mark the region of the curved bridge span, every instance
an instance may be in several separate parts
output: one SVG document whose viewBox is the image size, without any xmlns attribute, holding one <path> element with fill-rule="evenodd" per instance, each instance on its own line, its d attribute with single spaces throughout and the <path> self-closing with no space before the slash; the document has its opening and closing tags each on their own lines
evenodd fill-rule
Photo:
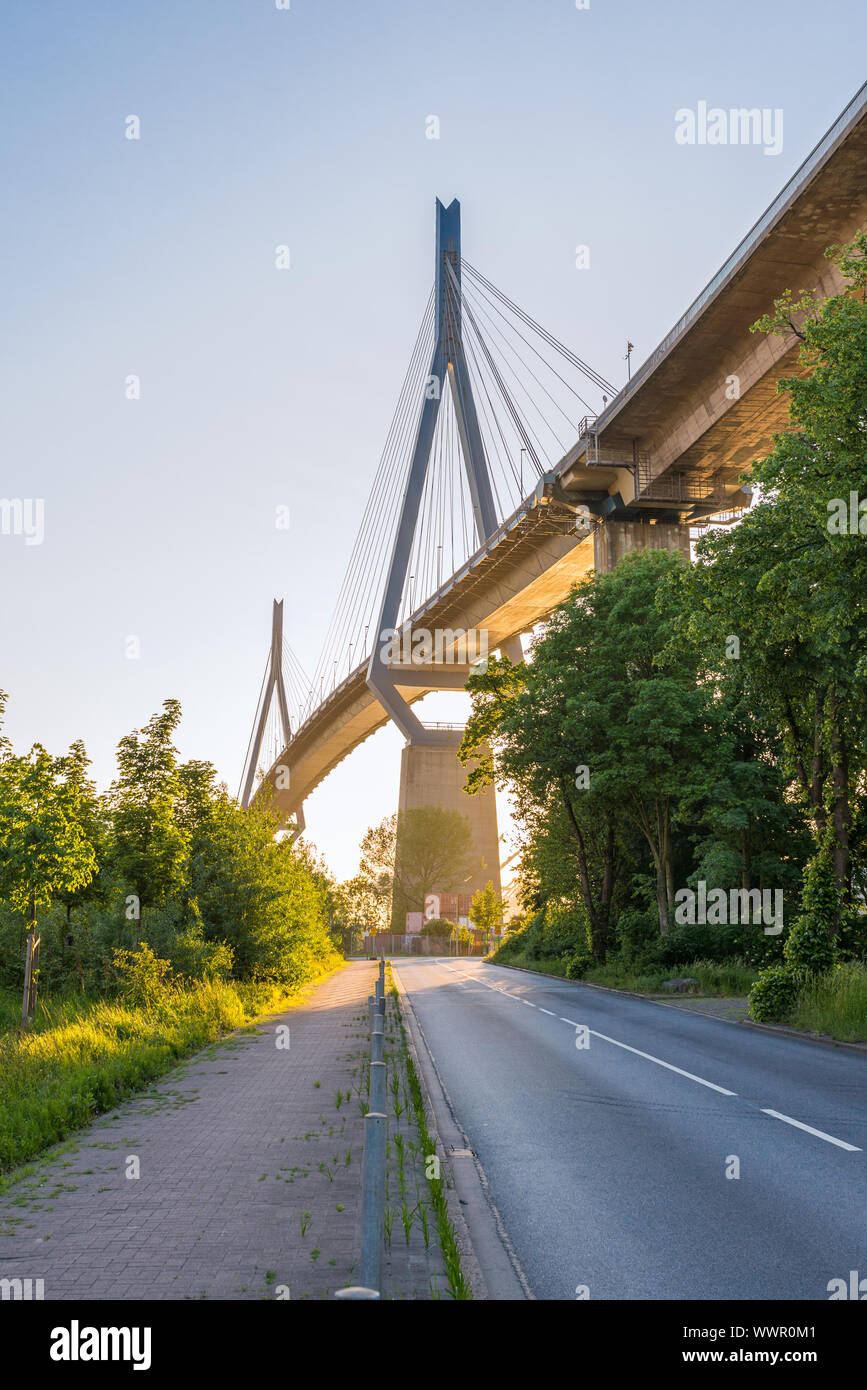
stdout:
<svg viewBox="0 0 867 1390">
<path fill-rule="evenodd" d="M 751 500 L 738 480 L 787 422 L 787 401 L 777 390 L 780 377 L 797 372 L 798 341 L 751 334 L 750 327 L 785 289 L 838 293 L 843 283 L 823 252 L 867 226 L 867 90 L 866 83 L 725 263 L 627 385 L 618 392 L 460 259 L 460 207 L 438 204 L 436 281 L 416 353 L 416 395 L 409 394 L 415 446 L 389 484 L 402 506 L 381 549 L 391 563 L 377 592 L 378 612 L 365 615 L 364 642 L 355 634 L 363 659 L 321 699 L 311 695 L 292 722 L 274 655 L 269 687 L 279 695 L 283 746 L 279 756 L 262 761 L 263 711 L 248 757 L 245 805 L 252 795 L 256 767 L 285 819 L 303 828 L 303 803 L 334 767 L 392 718 L 412 743 L 455 748 L 459 731 L 421 726 L 410 707 L 431 691 L 463 688 L 470 668 L 453 647 L 436 663 L 408 667 L 382 662 L 366 634 L 424 630 L 453 634 L 483 632 L 486 649 L 521 657 L 520 636 L 546 617 L 578 581 L 596 569 L 611 569 L 627 550 L 651 546 L 688 550 L 696 527 L 734 522 Z M 522 343 L 548 342 L 603 395 L 602 408 L 573 427 L 571 446 L 546 455 L 538 440 L 561 406 L 548 390 L 535 424 L 521 392 L 538 371 L 508 373 L 486 340 L 483 308 L 513 311 Z M 444 554 L 442 533 L 424 550 L 420 537 L 446 492 L 434 490 L 435 459 L 450 460 L 449 428 L 466 476 L 463 481 L 472 543 L 451 578 L 440 584 L 430 556 Z M 519 455 L 521 482 L 505 520 L 496 461 L 518 481 Z M 485 405 L 497 388 L 507 431 Z M 419 604 L 411 596 L 426 576 L 429 598 Z M 538 475 L 529 493 L 522 483 L 525 463 Z M 440 390 L 454 412 L 444 426 Z"/>
</svg>

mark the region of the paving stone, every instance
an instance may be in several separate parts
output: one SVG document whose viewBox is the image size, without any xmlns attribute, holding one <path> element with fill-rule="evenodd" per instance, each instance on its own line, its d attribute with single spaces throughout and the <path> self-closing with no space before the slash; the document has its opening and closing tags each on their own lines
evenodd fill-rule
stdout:
<svg viewBox="0 0 867 1390">
<path fill-rule="evenodd" d="M 152 1087 L 76 1135 L 75 1173 L 62 1166 L 71 1156 L 63 1144 L 0 1195 L 0 1230 L 15 1216 L 34 1223 L 29 1231 L 19 1219 L 0 1243 L 0 1278 L 44 1278 L 46 1300 L 213 1296 L 255 1300 L 268 1297 L 276 1284 L 289 1283 L 292 1298 L 317 1298 L 357 1279 L 360 1245 L 360 1180 L 363 1145 L 362 1061 L 367 1055 L 366 1012 L 377 973 L 374 963 L 353 962 L 315 988 L 306 1003 L 195 1055 Z M 126 1156 L 139 1155 L 142 1177 L 126 1179 Z M 352 1159 L 329 1179 L 318 1164 L 342 1164 L 348 1148 Z M 280 1024 L 290 1028 L 290 1048 L 283 1050 L 276 1045 Z M 60 1181 L 75 1189 L 49 1196 Z M 311 1213 L 305 1234 L 300 1233 L 303 1212 Z M 335 1106 L 337 1090 L 352 1097 Z"/>
</svg>

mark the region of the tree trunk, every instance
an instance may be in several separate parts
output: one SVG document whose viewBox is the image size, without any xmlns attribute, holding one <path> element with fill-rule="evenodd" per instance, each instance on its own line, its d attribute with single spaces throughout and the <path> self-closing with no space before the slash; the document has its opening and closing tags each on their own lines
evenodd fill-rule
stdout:
<svg viewBox="0 0 867 1390">
<path fill-rule="evenodd" d="M 849 835 L 850 816 L 848 774 L 848 753 L 836 685 L 831 692 L 831 748 L 833 803 L 832 817 L 834 833 L 834 866 L 836 885 L 843 899 L 848 899 L 850 895 L 850 858 Z M 838 935 L 840 924 L 838 919 L 831 928 L 832 935 Z"/>
<path fill-rule="evenodd" d="M 659 859 L 657 859 L 656 872 L 656 892 L 660 933 L 663 936 L 667 934 L 669 929 L 668 908 L 666 895 L 665 874 L 664 867 Z"/>
<path fill-rule="evenodd" d="M 823 802 L 825 775 L 824 762 L 821 747 L 821 732 L 827 691 L 816 694 L 813 716 L 813 741 L 811 767 L 808 773 L 803 754 L 804 741 L 790 702 L 786 703 L 786 722 L 792 743 L 796 773 L 815 825 L 817 842 L 822 842 L 827 820 Z"/>
<path fill-rule="evenodd" d="M 742 860 L 741 885 L 742 889 L 749 891 L 751 888 L 752 871 L 751 862 L 751 843 L 750 824 L 748 819 L 748 824 L 742 839 Z"/>
<path fill-rule="evenodd" d="M 607 830 L 604 854 L 601 890 L 598 905 L 594 897 L 584 836 L 573 809 L 565 784 L 561 778 L 561 794 L 577 845 L 579 876 L 582 898 L 590 925 L 591 937 L 591 952 L 595 961 L 602 963 L 606 960 L 610 906 L 616 876 L 615 835 L 613 827 L 606 817 Z"/>
<path fill-rule="evenodd" d="M 668 934 L 669 922 L 674 903 L 673 870 L 671 859 L 671 832 L 669 807 L 667 802 L 657 804 L 657 842 L 658 846 L 657 865 L 657 896 L 660 912 L 661 935 Z"/>
<path fill-rule="evenodd" d="M 22 1028 L 26 1030 L 34 1016 L 37 998 L 38 958 L 39 939 L 36 932 L 37 924 L 36 915 L 35 892 L 31 892 L 30 903 L 30 927 L 27 935 L 26 944 L 25 974 L 22 1007 Z"/>
</svg>

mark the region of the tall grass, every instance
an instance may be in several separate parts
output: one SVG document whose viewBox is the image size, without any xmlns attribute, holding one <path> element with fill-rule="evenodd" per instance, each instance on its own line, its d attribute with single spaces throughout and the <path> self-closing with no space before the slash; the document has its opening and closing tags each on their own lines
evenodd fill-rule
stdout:
<svg viewBox="0 0 867 1390">
<path fill-rule="evenodd" d="M 460 1253 L 449 1213 L 444 1180 L 440 1177 L 432 1177 L 428 1179 L 431 1205 L 435 1214 L 440 1246 L 451 1296 L 456 1300 L 472 1300 L 471 1288 L 462 1271 Z M 422 1089 L 409 1051 L 399 992 L 392 984 L 390 991 L 395 1003 L 401 1034 L 401 1049 L 406 1070 L 411 1102 L 425 1160 L 436 1155 L 436 1143 L 427 1130 L 427 1120 Z M 426 1212 L 424 1222 L 426 1246 L 428 1242 Z"/>
<path fill-rule="evenodd" d="M 19 1165 L 87 1123 L 169 1069 L 178 1060 L 262 1014 L 275 1011 L 301 999 L 282 986 L 199 981 L 187 988 L 169 991 L 149 1008 L 86 997 L 41 1002 L 33 1029 L 24 1034 L 12 1029 L 19 1016 L 20 1001 L 9 993 L 0 994 L 0 1021 L 7 1030 L 0 1035 L 0 1173 Z"/>
<path fill-rule="evenodd" d="M 722 964 L 700 959 L 673 967 L 649 967 L 631 966 L 613 957 L 608 963 L 591 967 L 583 978 L 586 982 L 639 993 L 652 994 L 664 993 L 661 985 L 666 979 L 688 977 L 696 979 L 698 987 L 694 992 L 700 995 L 727 997 L 747 996 L 757 972 L 738 957 Z M 533 960 L 520 955 L 514 955 L 503 963 L 543 974 L 566 977 L 566 959 Z"/>
<path fill-rule="evenodd" d="M 785 1021 L 795 1027 L 851 1042 L 867 1041 L 867 965 L 861 962 L 848 962 L 825 974 L 817 977 L 802 988 L 790 1017 Z"/>
</svg>

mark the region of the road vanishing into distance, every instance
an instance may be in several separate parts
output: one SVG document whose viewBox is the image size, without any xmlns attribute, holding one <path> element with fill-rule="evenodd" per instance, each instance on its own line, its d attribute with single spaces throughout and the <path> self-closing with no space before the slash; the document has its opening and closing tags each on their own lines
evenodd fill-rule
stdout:
<svg viewBox="0 0 867 1390">
<path fill-rule="evenodd" d="M 492 1202 L 523 1276 L 525 1292 L 490 1289 L 490 1296 L 547 1299 L 746 1299 L 829 1300 L 829 1280 L 867 1277 L 867 1055 L 772 1034 L 672 1007 L 466 959 L 397 960 L 391 966 L 410 1007 L 420 1058 L 441 1110 L 449 1108 L 487 1181 L 487 1223 Z M 477 1251 L 478 1203 L 463 1201 Z M 479 1192 L 485 1188 L 471 1155 L 454 1159 L 474 1166 Z"/>
</svg>

